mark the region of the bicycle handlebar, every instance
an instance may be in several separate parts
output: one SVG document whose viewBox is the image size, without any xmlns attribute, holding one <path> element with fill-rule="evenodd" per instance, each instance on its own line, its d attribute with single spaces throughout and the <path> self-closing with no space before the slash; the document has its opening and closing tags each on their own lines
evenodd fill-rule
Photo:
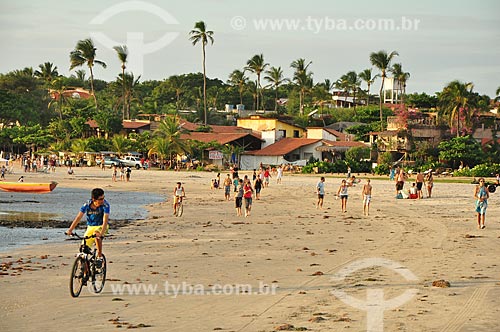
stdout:
<svg viewBox="0 0 500 332">
<path fill-rule="evenodd" d="M 90 236 L 86 236 L 82 237 L 78 234 L 76 233 L 72 233 L 70 234 L 64 233 L 69 236 L 76 237 L 81 240 L 84 240 L 94 238 L 96 237 L 96 234 L 94 234 Z"/>
</svg>

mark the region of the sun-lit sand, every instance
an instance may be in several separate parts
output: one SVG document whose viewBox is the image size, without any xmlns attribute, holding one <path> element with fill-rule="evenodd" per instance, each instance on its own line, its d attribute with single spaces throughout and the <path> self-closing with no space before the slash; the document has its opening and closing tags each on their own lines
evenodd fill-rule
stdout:
<svg viewBox="0 0 500 332">
<path fill-rule="evenodd" d="M 103 174 L 99 169 L 75 169 L 75 176 L 68 176 L 62 167 L 55 175 L 47 174 L 27 175 L 26 181 L 57 180 L 58 187 L 91 189 L 100 185 L 105 191 L 118 190 L 146 191 L 164 194 L 168 201 L 149 207 L 149 217 L 130 226 L 111 230 L 111 236 L 105 242 L 104 251 L 109 261 L 107 281 L 103 293 L 95 296 L 84 289 L 79 298 L 71 298 L 68 287 L 70 270 L 78 245 L 76 241 L 66 241 L 62 234 L 60 243 L 34 246 L 0 254 L 3 270 L 0 277 L 0 322 L 2 331 L 106 331 L 134 327 L 152 331 L 265 331 L 288 330 L 327 331 L 367 331 L 367 316 L 383 312 L 383 321 L 376 323 L 386 331 L 500 331 L 500 254 L 499 193 L 491 194 L 484 231 L 476 228 L 472 184 L 436 183 L 432 199 L 414 200 L 396 200 L 394 186 L 387 178 L 372 178 L 373 198 L 369 217 L 363 216 L 361 185 L 349 189 L 348 213 L 341 214 L 340 201 L 333 198 L 341 179 L 327 176 L 324 210 L 316 210 L 315 186 L 319 175 L 285 175 L 281 186 L 272 181 L 270 188 L 262 190 L 262 199 L 254 202 L 251 218 L 237 217 L 233 201 L 225 202 L 223 190 L 210 190 L 211 173 L 189 172 L 133 171 L 131 183 L 111 183 L 111 171 L 105 170 L 109 178 L 97 178 Z M 187 194 L 184 215 L 179 219 L 172 216 L 171 193 L 177 180 L 183 181 Z M 450 282 L 449 288 L 431 286 L 433 282 L 441 279 Z M 345 297 L 341 299 L 339 294 L 346 294 L 358 300 L 358 307 Z M 403 294 L 401 303 L 389 305 L 390 300 Z M 129 294 L 126 290 L 136 290 L 139 294 Z M 388 308 L 377 307 L 377 301 Z M 372 306 L 361 306 L 372 301 Z"/>
</svg>

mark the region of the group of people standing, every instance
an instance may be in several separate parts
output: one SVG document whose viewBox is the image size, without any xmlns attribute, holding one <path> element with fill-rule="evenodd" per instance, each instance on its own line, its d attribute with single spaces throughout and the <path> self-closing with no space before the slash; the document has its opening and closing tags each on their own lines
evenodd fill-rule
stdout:
<svg viewBox="0 0 500 332">
<path fill-rule="evenodd" d="M 430 169 L 422 174 L 421 170 L 417 173 L 415 182 L 413 187 L 415 187 L 415 193 L 412 192 L 413 189 L 410 189 L 410 194 L 414 194 L 417 196 L 415 198 L 421 199 L 424 197 L 422 188 L 425 186 L 427 193 L 427 198 L 431 198 L 434 180 L 433 176 L 432 169 Z M 390 175 L 390 179 L 396 181 L 396 193 L 397 197 L 403 198 L 404 196 L 402 192 L 406 181 L 409 178 L 407 173 L 406 173 L 403 168 L 391 168 Z M 400 197 L 400 193 L 402 197 Z"/>
<path fill-rule="evenodd" d="M 335 195 L 336 199 L 340 197 L 341 203 L 341 208 L 343 214 L 347 212 L 348 188 L 354 186 L 353 182 L 349 183 L 346 179 L 342 179 L 341 183 Z M 362 192 L 363 204 L 363 211 L 364 215 L 368 216 L 371 199 L 372 191 L 372 187 L 369 178 L 363 186 Z M 317 209 L 322 209 L 324 200 L 325 192 L 325 177 L 321 177 L 319 182 L 317 183 L 316 188 L 318 199 L 316 206 Z"/>
</svg>

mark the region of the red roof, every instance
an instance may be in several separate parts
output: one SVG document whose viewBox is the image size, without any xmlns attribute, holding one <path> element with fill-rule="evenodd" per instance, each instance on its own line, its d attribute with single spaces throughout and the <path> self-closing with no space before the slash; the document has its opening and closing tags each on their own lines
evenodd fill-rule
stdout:
<svg viewBox="0 0 500 332">
<path fill-rule="evenodd" d="M 136 129 L 150 125 L 150 122 L 148 121 L 123 121 L 123 128 L 126 129 Z"/>
<path fill-rule="evenodd" d="M 150 122 L 138 121 L 123 121 L 122 124 L 124 129 L 135 129 L 143 127 L 151 125 L 150 124 Z M 91 119 L 86 122 L 91 128 L 99 128 L 99 127 L 98 123 L 94 120 Z"/>
<path fill-rule="evenodd" d="M 227 144 L 247 136 L 252 136 L 260 140 L 260 138 L 255 135 L 251 133 L 246 132 L 240 133 L 216 133 L 194 132 L 189 132 L 191 133 L 182 134 L 180 139 L 189 140 L 195 140 L 207 143 L 209 142 L 216 141 L 220 144 Z"/>
<path fill-rule="evenodd" d="M 210 129 L 211 127 L 211 132 L 216 133 L 250 133 L 253 131 L 250 129 L 235 126 L 213 125 L 209 125 Z M 199 124 L 193 123 L 188 121 L 184 119 L 181 119 L 180 122 L 182 128 L 192 132 L 197 130 L 201 125 Z"/>
<path fill-rule="evenodd" d="M 481 141 L 481 145 L 483 146 L 487 144 L 492 144 L 494 142 L 493 139 L 489 138 L 482 138 Z M 500 137 L 498 140 L 497 138 L 497 143 L 500 143 Z"/>
<path fill-rule="evenodd" d="M 324 130 L 335 136 L 340 140 L 342 141 L 346 141 L 346 137 L 347 135 L 343 133 L 333 129 L 328 128 L 324 128 Z"/>
<path fill-rule="evenodd" d="M 92 128 L 97 128 L 99 127 L 96 121 L 94 120 L 89 120 L 85 123 L 87 124 Z"/>
<path fill-rule="evenodd" d="M 291 152 L 301 147 L 316 143 L 322 140 L 320 139 L 293 138 L 283 138 L 283 139 L 260 150 L 258 150 L 245 153 L 250 155 L 269 156 L 282 156 Z"/>
<path fill-rule="evenodd" d="M 180 124 L 182 128 L 187 130 L 190 131 L 194 131 L 200 126 L 196 124 L 188 121 L 184 119 L 180 119 Z"/>
<path fill-rule="evenodd" d="M 86 99 L 90 98 L 92 95 L 89 91 L 82 88 L 69 88 L 62 92 L 62 94 L 66 97 L 77 98 Z M 59 100 L 60 94 L 58 91 L 53 90 L 49 90 L 50 96 L 54 99 Z"/>
</svg>

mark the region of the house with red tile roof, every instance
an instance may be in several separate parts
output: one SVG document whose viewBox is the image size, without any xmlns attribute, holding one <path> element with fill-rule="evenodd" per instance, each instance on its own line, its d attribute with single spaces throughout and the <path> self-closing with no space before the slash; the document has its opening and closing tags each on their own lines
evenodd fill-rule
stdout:
<svg viewBox="0 0 500 332">
<path fill-rule="evenodd" d="M 321 139 L 293 138 L 284 138 L 279 141 L 260 150 L 245 152 L 241 157 L 240 164 L 240 168 L 244 170 L 255 169 L 259 168 L 260 164 L 269 165 L 275 165 L 286 164 L 300 160 L 308 160 L 312 157 L 317 158 L 321 158 L 321 152 L 315 149 L 323 144 Z"/>
<path fill-rule="evenodd" d="M 131 133 L 137 133 L 139 134 L 145 131 L 152 131 L 151 125 L 151 121 L 147 120 L 137 120 L 123 120 L 122 124 L 123 128 L 121 134 L 127 135 L 127 136 Z M 96 121 L 91 119 L 84 123 L 89 126 L 89 130 L 86 134 L 87 137 L 91 137 L 93 136 L 98 137 L 102 136 L 102 132 L 99 130 L 99 126 Z"/>
<path fill-rule="evenodd" d="M 261 140 L 259 136 L 254 134 L 250 132 L 230 133 L 216 133 L 194 132 L 188 132 L 181 135 L 181 139 L 186 140 L 197 141 L 207 143 L 212 142 L 216 142 L 219 144 L 224 145 L 228 144 L 242 147 L 246 150 L 259 150 L 261 146 Z"/>
</svg>

